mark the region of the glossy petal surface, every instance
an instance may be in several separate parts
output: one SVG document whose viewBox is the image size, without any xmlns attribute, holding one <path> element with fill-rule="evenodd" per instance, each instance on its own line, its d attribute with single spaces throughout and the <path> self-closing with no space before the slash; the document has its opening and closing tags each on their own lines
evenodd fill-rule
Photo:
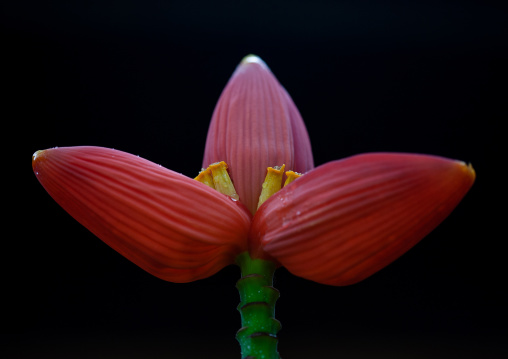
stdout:
<svg viewBox="0 0 508 359">
<path fill-rule="evenodd" d="M 115 150 L 97 147 L 67 147 L 35 152 L 32 162 L 33 168 L 39 181 L 53 198 L 72 216 L 111 247 L 139 266 L 157 277 L 174 282 L 187 282 L 210 276 L 225 266 L 233 263 L 236 256 L 246 249 L 246 238 L 251 220 L 250 214 L 243 205 L 198 182 L 139 157 Z"/>
<path fill-rule="evenodd" d="M 286 165 L 286 169 L 304 173 L 313 167 L 312 151 L 306 128 L 296 107 L 288 94 L 261 59 L 255 56 L 247 56 L 237 68 L 224 90 L 215 109 L 211 122 L 206 143 L 203 167 L 215 162 L 224 161 L 228 164 L 233 182 L 242 202 L 254 213 L 256 209 L 267 167 Z"/>
<path fill-rule="evenodd" d="M 455 207 L 473 184 L 475 176 L 473 169 L 462 162 L 434 156 L 380 153 L 360 155 L 325 164 L 297 179 L 265 202 L 255 215 L 250 237 L 251 251 L 255 256 L 273 258 L 294 274 L 320 283 L 334 285 L 349 285 L 360 281 L 386 266 L 413 246 L 439 224 Z"/>
</svg>

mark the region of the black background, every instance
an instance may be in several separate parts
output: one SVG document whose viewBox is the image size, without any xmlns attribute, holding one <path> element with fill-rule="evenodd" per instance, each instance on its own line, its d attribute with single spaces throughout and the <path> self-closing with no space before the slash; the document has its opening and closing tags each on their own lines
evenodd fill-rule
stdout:
<svg viewBox="0 0 508 359">
<path fill-rule="evenodd" d="M 198 1 L 130 1 L 9 1 L 2 4 L 1 27 L 3 38 L 3 98 L 4 180 L 3 290 L 3 332 L 0 351 L 8 358 L 240 358 L 234 335 L 240 325 L 235 284 L 240 271 L 230 266 L 211 278 L 188 284 L 172 284 L 152 277 L 103 244 L 56 205 L 37 182 L 28 162 L 33 151 L 55 146 L 96 145 L 128 151 L 193 177 L 200 168 L 208 124 L 217 99 L 238 62 L 250 52 L 262 57 L 292 96 L 306 122 L 312 143 L 316 165 L 362 152 L 393 151 L 435 154 L 471 162 L 477 171 L 477 182 L 455 212 L 427 238 L 390 266 L 361 283 L 347 287 L 330 287 L 303 280 L 281 269 L 276 272 L 275 286 L 281 291 L 276 317 L 283 323 L 279 348 L 283 358 L 500 358 L 507 354 L 504 344 L 507 334 L 506 256 L 503 247 L 506 237 L 506 181 L 502 123 L 507 120 L 507 9 L 488 1 L 282 1 L 230 2 Z"/>
</svg>

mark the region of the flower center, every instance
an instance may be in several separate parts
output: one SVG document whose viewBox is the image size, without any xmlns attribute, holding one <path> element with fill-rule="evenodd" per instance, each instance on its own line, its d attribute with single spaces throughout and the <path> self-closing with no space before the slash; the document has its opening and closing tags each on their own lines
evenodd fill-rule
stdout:
<svg viewBox="0 0 508 359">
<path fill-rule="evenodd" d="M 228 165 L 223 161 L 209 165 L 207 169 L 202 169 L 196 178 L 194 179 L 216 190 L 221 193 L 229 196 L 234 200 L 239 200 L 239 197 L 232 182 L 228 172 Z M 264 182 L 263 182 L 257 208 L 258 208 L 271 196 L 282 188 L 302 175 L 293 171 L 285 171 L 286 179 L 284 183 L 283 182 L 285 164 L 281 166 L 268 167 Z"/>
</svg>

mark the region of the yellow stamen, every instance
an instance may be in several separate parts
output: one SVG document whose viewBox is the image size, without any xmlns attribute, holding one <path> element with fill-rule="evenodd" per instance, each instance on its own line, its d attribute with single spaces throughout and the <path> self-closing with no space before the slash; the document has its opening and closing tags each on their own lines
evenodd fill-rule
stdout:
<svg viewBox="0 0 508 359">
<path fill-rule="evenodd" d="M 296 172 L 290 171 L 288 171 L 285 173 L 287 178 L 284 184 L 285 187 L 287 185 L 296 179 L 297 178 L 302 176 L 302 174 Z"/>
<path fill-rule="evenodd" d="M 215 186 L 213 180 L 212 174 L 210 168 L 206 168 L 208 169 L 202 169 L 198 176 L 194 178 L 196 180 L 214 189 L 215 189 Z"/>
<path fill-rule="evenodd" d="M 262 185 L 262 190 L 259 199 L 258 204 L 258 208 L 270 197 L 275 193 L 281 189 L 282 183 L 282 178 L 284 171 L 285 165 L 282 165 L 282 167 L 268 167 L 266 176 L 264 181 Z"/>
<path fill-rule="evenodd" d="M 219 192 L 227 195 L 236 200 L 239 200 L 239 197 L 232 182 L 227 170 L 228 165 L 223 161 L 216 163 L 212 164 L 207 168 L 211 171 L 211 175 L 213 179 L 214 188 Z"/>
<path fill-rule="evenodd" d="M 235 200 L 239 200 L 239 197 L 228 173 L 228 165 L 223 161 L 209 165 L 207 169 L 202 169 L 198 175 L 194 179 L 216 190 L 221 193 L 229 196 Z M 282 180 L 284 173 L 285 165 L 280 166 L 282 167 L 276 166 L 267 168 L 265 179 L 262 185 L 262 190 L 258 202 L 258 208 L 270 197 L 282 188 L 301 176 L 302 174 L 292 171 L 285 172 L 287 179 L 282 187 Z"/>
</svg>

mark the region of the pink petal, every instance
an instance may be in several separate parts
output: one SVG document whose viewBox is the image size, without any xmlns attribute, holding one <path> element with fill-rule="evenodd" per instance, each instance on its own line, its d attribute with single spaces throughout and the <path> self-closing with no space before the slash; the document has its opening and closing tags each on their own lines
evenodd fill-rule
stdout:
<svg viewBox="0 0 508 359">
<path fill-rule="evenodd" d="M 304 173 L 313 168 L 313 161 L 309 138 L 303 121 L 296 107 L 290 97 L 261 59 L 252 55 L 246 57 L 237 68 L 225 88 L 216 106 L 210 125 L 204 154 L 203 167 L 215 162 L 224 161 L 228 164 L 232 179 L 241 200 L 253 214 L 255 211 L 267 167 L 286 165 L 286 169 Z"/>
<path fill-rule="evenodd" d="M 39 181 L 53 198 L 72 216 L 111 247 L 139 266 L 157 277 L 174 282 L 187 282 L 210 276 L 225 266 L 234 262 L 235 256 L 246 250 L 246 239 L 251 217 L 244 206 L 198 182 L 139 157 L 116 150 L 97 147 L 67 147 L 35 152 L 32 162 L 34 171 Z"/>
<path fill-rule="evenodd" d="M 380 153 L 359 155 L 323 165 L 299 178 L 267 200 L 255 215 L 250 235 L 250 249 L 252 256 L 273 258 L 294 274 L 320 283 L 334 285 L 349 285 L 360 281 L 386 266 L 407 251 L 445 219 L 472 186 L 475 176 L 473 169 L 462 162 L 426 155 Z"/>
</svg>

